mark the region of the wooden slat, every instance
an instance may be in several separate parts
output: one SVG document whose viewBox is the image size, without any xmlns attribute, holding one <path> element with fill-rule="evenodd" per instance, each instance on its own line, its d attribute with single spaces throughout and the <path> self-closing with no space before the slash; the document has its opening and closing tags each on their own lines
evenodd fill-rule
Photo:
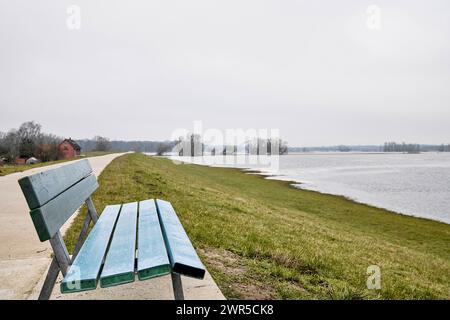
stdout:
<svg viewBox="0 0 450 320">
<path fill-rule="evenodd" d="M 120 205 L 111 205 L 106 207 L 94 227 L 89 234 L 85 242 L 71 266 L 68 273 L 61 283 L 61 292 L 64 293 L 96 289 L 100 273 L 100 269 L 105 256 L 106 251 L 120 210 Z"/>
<path fill-rule="evenodd" d="M 170 273 L 170 265 L 160 225 L 155 203 L 153 199 L 149 200 L 139 202 L 138 234 L 138 262 L 137 266 L 139 279 L 142 280 Z"/>
<path fill-rule="evenodd" d="M 84 178 L 90 175 L 92 171 L 89 161 L 86 159 L 81 161 L 77 161 L 60 167 L 19 179 L 19 184 L 23 192 L 29 207 L 32 210 L 45 204 Z"/>
<path fill-rule="evenodd" d="M 102 287 L 106 287 L 130 282 L 134 281 L 135 261 L 136 237 L 137 209 L 138 202 L 123 204 L 115 229 L 100 278 L 100 284 Z"/>
<path fill-rule="evenodd" d="M 162 229 L 173 272 L 197 278 L 203 278 L 205 273 L 205 269 L 189 239 L 170 202 L 157 199 L 156 202 L 160 219 Z"/>
<path fill-rule="evenodd" d="M 90 175 L 68 189 L 44 205 L 31 211 L 30 213 L 37 232 L 41 241 L 45 241 L 51 238 L 67 220 L 81 205 L 98 187 L 97 181 L 94 175 Z"/>
</svg>

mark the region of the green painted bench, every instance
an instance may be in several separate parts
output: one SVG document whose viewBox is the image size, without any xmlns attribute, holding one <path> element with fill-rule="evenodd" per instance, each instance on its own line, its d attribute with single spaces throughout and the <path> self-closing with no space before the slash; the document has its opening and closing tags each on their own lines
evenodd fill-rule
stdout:
<svg viewBox="0 0 450 320">
<path fill-rule="evenodd" d="M 205 269 L 170 203 L 164 200 L 154 199 L 137 202 L 106 206 L 99 219 L 91 197 L 98 185 L 88 160 L 80 160 L 64 166 L 19 179 L 19 183 L 28 204 L 32 220 L 40 240 L 49 241 L 55 253 L 38 299 L 49 299 L 60 270 L 64 277 L 60 286 L 61 292 L 66 293 L 97 289 L 98 282 L 102 288 L 132 282 L 137 277 L 140 281 L 163 275 L 171 274 L 175 299 L 180 300 L 184 298 L 180 275 L 203 279 L 205 273 Z M 88 208 L 87 213 L 73 255 L 69 255 L 60 231 L 62 226 L 77 210 L 84 202 Z M 94 225 L 88 235 L 91 221 Z"/>
</svg>

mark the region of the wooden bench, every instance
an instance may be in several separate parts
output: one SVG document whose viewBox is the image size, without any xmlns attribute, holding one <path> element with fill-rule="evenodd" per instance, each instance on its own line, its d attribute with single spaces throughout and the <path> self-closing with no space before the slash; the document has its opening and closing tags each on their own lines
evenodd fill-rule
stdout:
<svg viewBox="0 0 450 320">
<path fill-rule="evenodd" d="M 60 270 L 64 277 L 60 287 L 62 293 L 66 293 L 96 289 L 99 281 L 101 288 L 133 282 L 136 274 L 139 281 L 171 273 L 175 299 L 179 300 L 184 298 L 180 274 L 201 279 L 205 276 L 205 269 L 170 203 L 160 199 L 106 206 L 99 218 L 90 195 L 99 187 L 88 160 L 81 160 L 64 166 L 19 179 L 19 183 L 28 204 L 32 220 L 40 240 L 49 241 L 55 253 L 38 299 L 49 299 Z M 63 225 L 77 210 L 84 202 L 88 208 L 87 213 L 72 256 L 69 255 L 60 231 Z M 88 235 L 89 226 L 92 221 L 94 225 Z"/>
</svg>

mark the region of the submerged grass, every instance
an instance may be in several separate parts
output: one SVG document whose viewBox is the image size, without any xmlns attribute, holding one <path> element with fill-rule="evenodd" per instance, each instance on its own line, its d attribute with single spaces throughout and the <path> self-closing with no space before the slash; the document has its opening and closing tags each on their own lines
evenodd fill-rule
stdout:
<svg viewBox="0 0 450 320">
<path fill-rule="evenodd" d="M 450 299 L 450 226 L 439 222 L 400 215 L 381 209 L 353 202 L 342 197 L 292 188 L 288 182 L 264 179 L 260 176 L 246 174 L 237 169 L 208 167 L 188 164 L 175 164 L 168 159 L 137 154 L 128 154 L 115 159 L 104 171 L 99 178 L 100 187 L 94 195 L 94 201 L 99 212 L 108 204 L 131 202 L 152 198 L 159 198 L 171 201 L 200 256 L 220 288 L 227 298 L 262 299 L 272 298 L 283 299 Z M 378 265 L 381 269 L 381 290 L 367 290 L 367 268 L 371 265 Z M 85 216 L 81 214 L 66 234 L 70 250 L 72 250 Z"/>
</svg>

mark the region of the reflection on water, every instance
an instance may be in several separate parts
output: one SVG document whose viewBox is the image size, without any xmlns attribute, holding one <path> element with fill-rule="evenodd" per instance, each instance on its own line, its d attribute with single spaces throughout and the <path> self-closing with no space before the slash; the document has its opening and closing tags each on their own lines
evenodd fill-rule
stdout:
<svg viewBox="0 0 450 320">
<path fill-rule="evenodd" d="M 266 161 L 261 164 L 244 160 L 246 156 L 186 157 L 171 157 L 171 158 L 200 164 L 255 169 L 271 175 L 270 179 L 288 180 L 298 182 L 297 186 L 306 189 L 346 196 L 357 201 L 392 210 L 397 212 L 442 221 L 450 224 L 450 153 L 397 154 L 369 153 L 309 153 L 307 154 L 292 154 L 279 157 L 279 163 L 275 166 L 273 161 L 269 166 Z"/>
</svg>

